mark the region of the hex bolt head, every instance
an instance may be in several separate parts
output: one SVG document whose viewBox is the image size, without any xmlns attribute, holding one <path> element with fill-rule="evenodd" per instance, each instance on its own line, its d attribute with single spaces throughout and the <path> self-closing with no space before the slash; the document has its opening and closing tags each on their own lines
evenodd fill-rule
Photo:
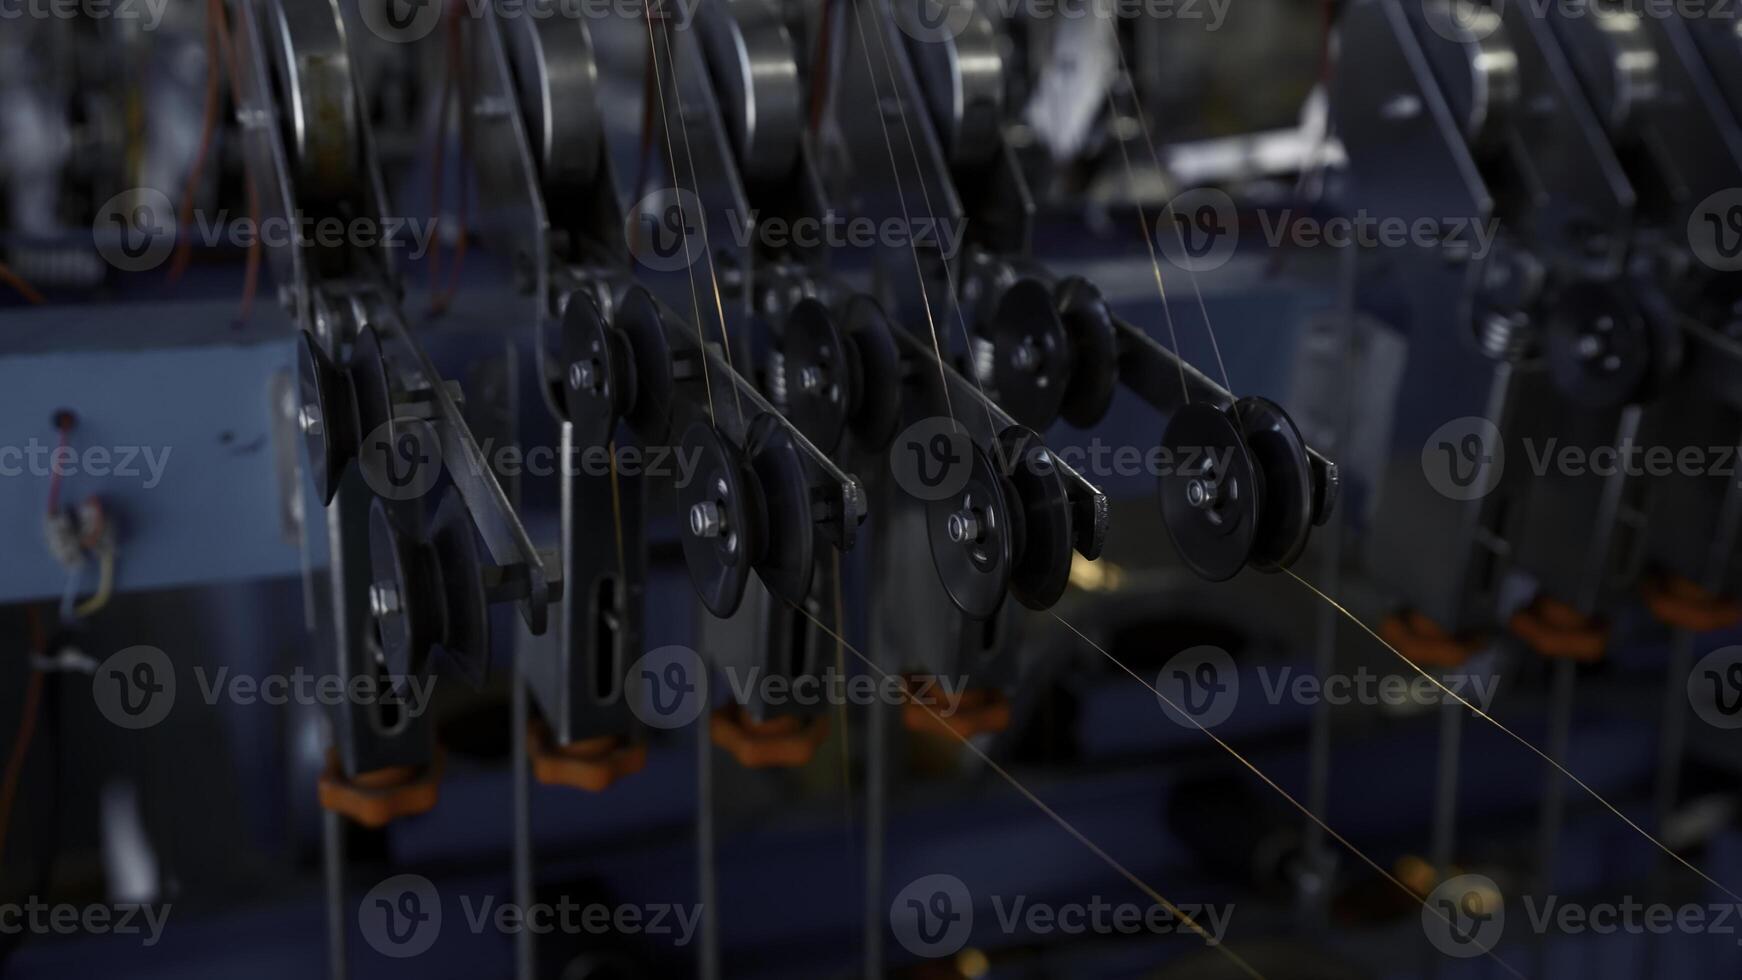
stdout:
<svg viewBox="0 0 1742 980">
<path fill-rule="evenodd" d="M 591 389 L 595 385 L 596 371 L 595 365 L 589 361 L 577 361 L 570 365 L 568 373 L 568 380 L 571 387 L 578 390 Z"/>
<path fill-rule="evenodd" d="M 1185 491 L 1187 501 L 1193 508 L 1204 509 L 1213 508 L 1219 502 L 1220 490 L 1218 483 L 1214 480 L 1201 477 L 1191 479 L 1186 485 Z"/>
<path fill-rule="evenodd" d="M 965 508 L 949 515 L 946 524 L 946 530 L 951 541 L 960 544 L 967 545 L 975 543 L 979 539 L 981 532 L 980 521 L 975 511 L 971 508 Z"/>
<path fill-rule="evenodd" d="M 400 603 L 397 590 L 391 586 L 383 583 L 371 583 L 368 593 L 369 604 L 372 615 L 378 618 L 383 618 L 400 612 Z"/>
<path fill-rule="evenodd" d="M 722 510 L 718 503 L 711 501 L 701 501 L 692 505 L 689 514 L 690 531 L 693 535 L 703 538 L 717 538 L 724 532 L 724 522 Z"/>
</svg>

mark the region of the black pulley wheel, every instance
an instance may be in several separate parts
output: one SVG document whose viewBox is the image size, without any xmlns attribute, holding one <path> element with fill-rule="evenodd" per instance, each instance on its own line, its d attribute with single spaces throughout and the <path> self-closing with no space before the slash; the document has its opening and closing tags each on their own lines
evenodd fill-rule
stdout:
<svg viewBox="0 0 1742 980">
<path fill-rule="evenodd" d="M 1062 281 L 1055 292 L 1055 305 L 1072 350 L 1071 371 L 1060 406 L 1060 417 L 1075 427 L 1088 428 L 1098 424 L 1107 414 L 1117 387 L 1118 371 L 1117 335 L 1111 311 L 1098 288 L 1080 277 L 1072 276 Z"/>
<path fill-rule="evenodd" d="M 484 588 L 483 571 L 473 522 L 459 493 L 451 488 L 438 508 L 430 536 L 431 556 L 436 564 L 436 575 L 441 582 L 445 621 L 440 645 L 446 668 L 475 688 L 482 686 L 488 671 L 490 657 L 488 604 Z"/>
<path fill-rule="evenodd" d="M 576 444 L 582 447 L 602 446 L 610 441 L 618 420 L 633 399 L 634 378 L 626 342 L 605 319 L 592 299 L 580 292 L 570 298 L 561 326 L 560 385 L 566 417 L 575 428 Z"/>
<path fill-rule="evenodd" d="M 1210 581 L 1223 581 L 1235 576 L 1251 556 L 1259 522 L 1262 490 L 1258 484 L 1259 476 L 1233 416 L 1213 405 L 1200 402 L 1180 408 L 1168 422 L 1161 441 L 1170 461 L 1158 483 L 1158 495 L 1165 526 L 1182 559 L 1196 574 Z"/>
<path fill-rule="evenodd" d="M 1617 288 L 1608 285 L 1586 284 L 1562 292 L 1545 325 L 1544 348 L 1550 373 L 1558 389 L 1576 404 L 1590 408 L 1613 408 L 1639 399 L 1651 375 L 1654 350 L 1652 331 L 1637 306 Z"/>
<path fill-rule="evenodd" d="M 443 613 L 439 607 L 441 588 L 415 529 L 407 524 L 405 514 L 378 498 L 371 505 L 369 528 L 371 576 L 367 597 L 370 613 L 377 628 L 385 673 L 403 683 L 403 679 L 422 675 L 428 667 L 429 654 L 443 632 Z"/>
<path fill-rule="evenodd" d="M 990 326 L 994 350 L 993 380 L 1002 402 L 1018 422 L 1030 428 L 1044 430 L 1057 419 L 1072 370 L 1073 353 L 1064 326 L 1056 312 L 1051 290 L 1038 279 L 1024 278 L 1006 289 L 999 301 Z"/>
<path fill-rule="evenodd" d="M 680 444 L 687 458 L 698 460 L 693 475 L 687 483 L 680 482 L 676 492 L 683 552 L 692 583 L 704 606 L 717 617 L 727 618 L 736 611 L 742 599 L 762 533 L 756 523 L 759 509 L 751 476 L 736 449 L 720 437 L 711 425 L 697 420 L 686 429 Z"/>
<path fill-rule="evenodd" d="M 848 422 L 849 430 L 862 448 L 870 452 L 882 452 L 895 437 L 901 416 L 901 365 L 892 325 L 880 304 L 868 296 L 860 295 L 850 300 L 844 311 L 843 324 L 853 365 L 854 384 Z"/>
<path fill-rule="evenodd" d="M 635 286 L 627 292 L 612 322 L 628 346 L 627 362 L 634 370 L 633 403 L 625 406 L 627 422 L 643 440 L 650 444 L 662 444 L 670 435 L 675 382 L 673 371 L 673 352 L 659 305 L 648 290 Z"/>
<path fill-rule="evenodd" d="M 337 491 L 344 467 L 355 454 L 360 438 L 355 402 L 348 378 L 333 362 L 311 334 L 304 330 L 299 337 L 298 365 L 299 423 L 310 473 L 323 503 L 330 503 Z"/>
<path fill-rule="evenodd" d="M 977 620 L 987 619 L 997 612 L 1009 587 L 1016 532 L 1011 504 L 1013 495 L 990 458 L 976 445 L 971 451 L 972 465 L 965 485 L 959 493 L 926 504 L 928 535 L 933 561 L 946 592 L 963 613 Z"/>
<path fill-rule="evenodd" d="M 1012 504 L 1020 513 L 1022 530 L 1020 546 L 1014 553 L 1010 577 L 1010 593 L 1028 609 L 1047 610 L 1059 600 L 1068 584 L 1073 559 L 1071 505 L 1056 459 L 1035 431 L 1014 425 L 999 434 L 998 441 L 1004 463 L 1008 470 L 1008 486 L 1016 492 Z"/>
<path fill-rule="evenodd" d="M 824 453 L 834 453 L 848 425 L 849 395 L 854 383 L 847 342 L 825 306 L 814 298 L 804 298 L 793 306 L 785 321 L 782 347 L 787 416 L 804 435 Z"/>
<path fill-rule="evenodd" d="M 790 431 L 772 415 L 762 414 L 752 421 L 748 438 L 750 465 L 758 484 L 766 542 L 754 564 L 757 574 L 769 591 L 796 604 L 809 597 L 814 574 L 817 536 L 811 507 L 810 484 L 803 458 Z"/>
<path fill-rule="evenodd" d="M 1312 472 L 1306 444 L 1289 415 L 1277 404 L 1261 397 L 1251 396 L 1237 400 L 1234 409 L 1253 461 L 1261 476 L 1262 499 L 1260 503 L 1258 527 L 1249 564 L 1262 571 L 1276 571 L 1293 564 L 1308 544 L 1312 525 L 1314 492 Z"/>
</svg>

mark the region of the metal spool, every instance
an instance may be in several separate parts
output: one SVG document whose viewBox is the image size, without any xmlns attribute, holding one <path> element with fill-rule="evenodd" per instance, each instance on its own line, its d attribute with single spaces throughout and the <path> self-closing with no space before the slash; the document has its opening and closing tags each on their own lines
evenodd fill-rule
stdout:
<svg viewBox="0 0 1742 980">
<path fill-rule="evenodd" d="M 634 368 L 633 400 L 625 406 L 625 418 L 638 435 L 648 443 L 661 443 L 669 438 L 676 380 L 674 373 L 674 355 L 659 304 L 643 287 L 634 287 L 626 293 L 612 322 L 627 344 L 626 362 Z"/>
<path fill-rule="evenodd" d="M 1161 443 L 1172 455 L 1174 465 L 1158 479 L 1158 497 L 1167 531 L 1182 559 L 1196 574 L 1210 581 L 1224 581 L 1236 575 L 1252 554 L 1258 530 L 1263 492 L 1259 475 L 1233 416 L 1214 405 L 1200 402 L 1180 408 L 1168 422 Z"/>
<path fill-rule="evenodd" d="M 264 41 L 282 113 L 283 135 L 299 194 L 305 202 L 335 202 L 352 194 L 361 183 L 360 121 L 352 70 L 339 11 L 331 0 L 270 0 L 264 20 Z"/>
<path fill-rule="evenodd" d="M 1004 120 L 1006 99 L 1003 51 L 998 27 L 969 0 L 944 0 L 948 3 L 966 4 L 968 9 L 949 14 L 950 18 L 967 15 L 962 30 L 923 40 L 910 36 L 907 50 L 922 83 L 940 140 L 952 166 L 978 167 L 990 162 L 1001 143 L 999 132 Z"/>
<path fill-rule="evenodd" d="M 753 564 L 760 580 L 775 596 L 800 604 L 809 596 L 814 576 L 817 532 L 814 525 L 809 480 L 806 467 L 791 431 L 773 416 L 764 414 L 753 420 L 747 437 L 750 467 L 755 477 L 763 540 L 753 549 Z"/>
<path fill-rule="evenodd" d="M 1314 494 L 1312 473 L 1306 445 L 1290 416 L 1276 404 L 1262 397 L 1251 396 L 1237 400 L 1234 409 L 1253 461 L 1261 476 L 1259 486 L 1263 494 L 1258 510 L 1258 527 L 1249 564 L 1263 571 L 1274 571 L 1291 565 L 1306 548 L 1312 527 Z"/>
<path fill-rule="evenodd" d="M 1054 307 L 1052 291 L 1038 279 L 1023 278 L 1008 288 L 1001 297 L 991 323 L 995 352 L 993 367 L 994 382 L 1004 404 L 1021 425 L 1044 430 L 1057 418 L 1073 368 L 1073 353 L 1067 332 Z"/>
<path fill-rule="evenodd" d="M 1632 133 L 1661 94 L 1658 54 L 1639 14 L 1618 5 L 1592 3 L 1585 16 L 1552 18 L 1551 22 L 1597 113 L 1613 137 Z"/>
<path fill-rule="evenodd" d="M 1015 505 L 1021 513 L 1022 534 L 1019 547 L 1015 549 L 1010 576 L 1010 592 L 1023 606 L 1038 610 L 1048 609 L 1057 602 L 1068 585 L 1073 560 L 1071 506 L 1062 476 L 1058 472 L 1056 460 L 1037 433 L 1021 426 L 1011 426 L 998 435 L 999 454 L 1009 474 L 1008 485 L 1015 493 Z"/>
<path fill-rule="evenodd" d="M 441 650 L 443 672 L 458 675 L 474 686 L 482 685 L 489 661 L 489 619 L 481 564 L 471 520 L 457 491 L 450 491 L 442 500 L 427 539 L 405 525 L 388 504 L 378 498 L 371 506 L 369 539 L 372 575 L 369 595 L 372 616 L 378 628 L 385 671 L 399 678 L 421 676 L 431 670 L 433 652 Z"/>
<path fill-rule="evenodd" d="M 1074 427 L 1087 428 L 1099 423 L 1109 410 L 1117 387 L 1118 371 L 1117 335 L 1111 311 L 1097 287 L 1080 277 L 1073 276 L 1061 281 L 1055 292 L 1055 306 L 1070 342 L 1072 368 L 1060 406 L 1060 415 Z"/>
<path fill-rule="evenodd" d="M 602 124 L 598 106 L 599 86 L 598 71 L 586 25 L 570 18 L 525 16 L 502 19 L 525 128 L 543 186 L 551 190 L 585 188 L 596 176 L 601 156 Z"/>
<path fill-rule="evenodd" d="M 734 0 L 730 3 L 704 5 L 699 17 L 700 38 L 743 175 L 752 180 L 771 180 L 789 175 L 796 161 L 804 119 L 805 94 L 794 55 L 795 45 L 777 7 L 762 0 Z"/>
<path fill-rule="evenodd" d="M 1473 144 L 1489 143 L 1498 137 L 1509 117 L 1517 110 L 1521 92 L 1518 56 L 1504 28 L 1501 9 L 1480 6 L 1467 0 L 1429 0 L 1421 5 L 1421 16 L 1428 19 L 1432 33 L 1423 37 L 1424 51 L 1434 64 L 1451 108 L 1466 139 Z"/>
<path fill-rule="evenodd" d="M 560 379 L 566 417 L 574 425 L 577 444 L 584 447 L 604 445 L 610 441 L 618 421 L 635 401 L 635 374 L 627 342 L 604 318 L 590 298 L 578 293 L 571 298 L 564 315 L 561 334 Z"/>
<path fill-rule="evenodd" d="M 971 450 L 971 471 L 960 493 L 926 504 L 927 527 L 933 562 L 948 595 L 964 614 L 979 621 L 996 614 L 1010 585 L 1013 558 L 1021 531 L 1018 517 L 1012 510 L 1014 494 L 988 456 L 976 445 Z"/>
<path fill-rule="evenodd" d="M 717 617 L 731 617 L 742 600 L 758 545 L 764 540 L 760 496 L 738 450 L 719 436 L 710 424 L 697 420 L 685 430 L 680 444 L 683 451 L 699 461 L 691 480 L 676 489 L 683 552 L 693 585 L 704 606 Z"/>
</svg>

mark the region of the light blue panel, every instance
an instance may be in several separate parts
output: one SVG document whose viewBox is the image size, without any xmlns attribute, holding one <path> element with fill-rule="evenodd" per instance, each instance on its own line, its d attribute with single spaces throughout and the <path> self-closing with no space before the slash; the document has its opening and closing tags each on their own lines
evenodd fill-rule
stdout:
<svg viewBox="0 0 1742 980">
<path fill-rule="evenodd" d="M 53 413 L 69 408 L 79 417 L 71 442 L 75 451 L 107 446 L 113 467 L 120 462 L 118 447 L 148 447 L 163 462 L 160 481 L 152 486 L 143 452 L 133 460 L 139 476 L 74 474 L 63 479 L 62 501 L 75 502 L 97 492 L 119 523 L 121 538 L 117 588 L 124 591 L 299 574 L 298 548 L 284 536 L 269 420 L 270 378 L 293 364 L 293 331 L 270 302 L 260 302 L 249 325 L 233 325 L 234 302 L 210 303 L 163 303 L 49 309 L 0 315 L 0 468 L 0 602 L 59 596 L 66 585 L 66 573 L 47 551 L 42 524 L 49 479 L 7 450 L 54 445 Z M 85 592 L 95 587 L 95 565 L 86 573 Z"/>
</svg>

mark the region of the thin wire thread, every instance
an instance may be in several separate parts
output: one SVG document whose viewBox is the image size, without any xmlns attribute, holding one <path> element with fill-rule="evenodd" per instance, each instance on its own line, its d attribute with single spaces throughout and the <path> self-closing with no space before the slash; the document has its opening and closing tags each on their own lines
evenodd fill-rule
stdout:
<svg viewBox="0 0 1742 980">
<path fill-rule="evenodd" d="M 1455 692 L 1405 656 L 1336 600 L 1290 569 L 1284 567 L 1285 572 L 1310 591 L 1331 605 L 1413 670 L 1473 713 L 1525 747 L 1571 781 L 1636 832 L 1684 867 L 1737 902 L 1742 903 L 1742 897 L 1699 869 L 1639 825 L 1589 785 L 1549 755 L 1502 723 Z"/>
</svg>

